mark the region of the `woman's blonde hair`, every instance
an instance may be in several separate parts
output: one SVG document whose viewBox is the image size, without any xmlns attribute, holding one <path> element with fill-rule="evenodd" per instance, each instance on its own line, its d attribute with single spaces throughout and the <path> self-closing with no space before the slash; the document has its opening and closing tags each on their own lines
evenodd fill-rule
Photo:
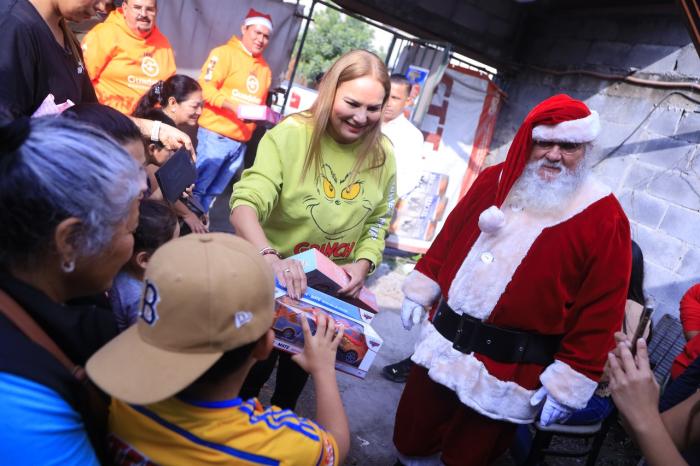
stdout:
<svg viewBox="0 0 700 466">
<path fill-rule="evenodd" d="M 298 115 L 313 127 L 313 129 L 301 176 L 302 181 L 311 168 L 316 176 L 320 173 L 322 163 L 321 140 L 328 128 L 337 89 L 341 84 L 361 77 L 370 76 L 374 78 L 381 84 L 385 91 L 382 103 L 382 111 L 390 93 L 390 80 L 388 71 L 385 65 L 379 57 L 373 53 L 365 50 L 353 50 L 338 58 L 324 76 L 319 87 L 317 99 L 309 110 Z M 352 175 L 353 179 L 369 157 L 369 169 L 382 167 L 386 159 L 386 153 L 381 143 L 382 137 L 380 119 L 362 137 L 362 142 L 359 147 L 357 159 L 353 167 Z"/>
</svg>

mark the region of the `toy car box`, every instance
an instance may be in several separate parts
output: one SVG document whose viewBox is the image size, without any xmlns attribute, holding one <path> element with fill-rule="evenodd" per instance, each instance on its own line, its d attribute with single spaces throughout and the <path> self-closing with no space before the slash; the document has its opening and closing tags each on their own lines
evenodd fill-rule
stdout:
<svg viewBox="0 0 700 466">
<path fill-rule="evenodd" d="M 337 295 L 338 290 L 347 285 L 350 279 L 346 272 L 340 267 L 314 247 L 290 257 L 301 262 L 307 277 L 307 286 L 316 290 L 333 296 L 364 309 L 375 313 L 379 311 L 376 296 L 368 289 L 363 287 L 356 298 L 353 298 Z"/>
<path fill-rule="evenodd" d="M 275 334 L 274 346 L 279 349 L 294 354 L 301 352 L 305 343 L 301 323 L 301 318 L 307 318 L 312 331 L 315 331 L 314 313 L 323 312 L 331 316 L 337 323 L 341 323 L 345 329 L 343 338 L 338 348 L 335 365 L 336 370 L 350 374 L 360 378 L 364 378 L 372 364 L 383 341 L 365 318 L 372 313 L 358 309 L 357 319 L 351 317 L 352 312 L 348 313 L 348 308 L 335 308 L 331 303 L 339 302 L 346 306 L 350 306 L 330 296 L 324 295 L 316 290 L 308 289 L 300 301 L 290 298 L 282 288 L 276 288 L 276 313 L 272 328 Z"/>
</svg>

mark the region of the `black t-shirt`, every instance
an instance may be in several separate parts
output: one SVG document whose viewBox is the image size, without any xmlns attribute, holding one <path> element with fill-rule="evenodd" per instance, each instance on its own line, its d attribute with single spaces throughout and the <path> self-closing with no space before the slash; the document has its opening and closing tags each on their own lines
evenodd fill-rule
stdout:
<svg viewBox="0 0 700 466">
<path fill-rule="evenodd" d="M 97 102 L 96 96 L 87 72 L 70 51 L 69 47 L 64 48 L 56 41 L 49 27 L 31 3 L 27 0 L 0 0 L 0 106 L 15 116 L 30 115 L 36 110 L 49 93 L 54 94 L 56 103 L 62 103 L 69 99 L 77 104 L 83 102 Z"/>
</svg>

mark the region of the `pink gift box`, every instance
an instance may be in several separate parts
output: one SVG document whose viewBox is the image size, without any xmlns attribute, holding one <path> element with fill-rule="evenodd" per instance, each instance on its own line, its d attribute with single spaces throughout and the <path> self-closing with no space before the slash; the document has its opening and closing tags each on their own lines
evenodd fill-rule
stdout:
<svg viewBox="0 0 700 466">
<path fill-rule="evenodd" d="M 348 284 L 350 279 L 345 271 L 322 253 L 314 248 L 312 248 L 290 257 L 301 262 L 307 277 L 308 286 L 314 289 L 331 295 L 366 310 L 376 313 L 380 310 L 374 293 L 365 287 L 362 288 L 356 299 L 338 295 L 337 291 Z"/>
<path fill-rule="evenodd" d="M 237 115 L 239 119 L 255 121 L 266 121 L 274 124 L 278 122 L 281 116 L 265 105 L 242 104 L 237 107 Z"/>
</svg>

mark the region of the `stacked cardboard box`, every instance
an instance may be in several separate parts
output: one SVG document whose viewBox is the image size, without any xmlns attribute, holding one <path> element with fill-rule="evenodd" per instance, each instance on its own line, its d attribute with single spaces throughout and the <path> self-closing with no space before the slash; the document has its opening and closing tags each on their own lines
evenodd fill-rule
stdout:
<svg viewBox="0 0 700 466">
<path fill-rule="evenodd" d="M 449 180 L 448 175 L 430 172 L 424 172 L 415 188 L 397 202 L 395 213 L 390 228 L 390 232 L 399 237 L 428 241 L 432 241 L 438 223 L 444 214 L 447 202 L 445 195 Z"/>
</svg>

